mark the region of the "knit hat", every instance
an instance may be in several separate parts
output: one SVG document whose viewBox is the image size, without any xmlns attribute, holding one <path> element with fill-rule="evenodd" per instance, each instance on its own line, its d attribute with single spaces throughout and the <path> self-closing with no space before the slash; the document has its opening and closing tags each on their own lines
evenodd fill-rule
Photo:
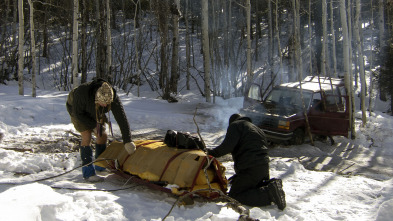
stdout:
<svg viewBox="0 0 393 221">
<path fill-rule="evenodd" d="M 95 103 L 106 104 L 108 105 L 112 103 L 114 94 L 112 87 L 106 82 L 104 82 L 98 89 L 95 96 Z"/>
<path fill-rule="evenodd" d="M 242 117 L 242 115 L 236 113 L 236 114 L 231 115 L 231 117 L 229 119 L 229 124 L 230 124 L 236 120 Z"/>
</svg>

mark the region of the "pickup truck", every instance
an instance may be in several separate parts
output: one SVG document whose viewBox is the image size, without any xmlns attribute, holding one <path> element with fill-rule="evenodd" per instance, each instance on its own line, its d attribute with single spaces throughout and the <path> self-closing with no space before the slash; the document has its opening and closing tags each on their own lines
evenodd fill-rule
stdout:
<svg viewBox="0 0 393 221">
<path fill-rule="evenodd" d="M 254 124 L 260 127 L 264 132 L 268 141 L 275 143 L 284 143 L 298 145 L 304 143 L 306 137 L 308 137 L 308 128 L 313 136 L 324 137 L 330 137 L 333 143 L 332 136 L 348 136 L 349 124 L 349 98 L 346 94 L 344 80 L 340 78 L 335 78 L 312 76 L 308 76 L 302 81 L 286 83 L 276 86 L 262 99 L 261 86 L 257 84 L 252 84 L 243 103 L 242 114 L 251 118 Z"/>
</svg>

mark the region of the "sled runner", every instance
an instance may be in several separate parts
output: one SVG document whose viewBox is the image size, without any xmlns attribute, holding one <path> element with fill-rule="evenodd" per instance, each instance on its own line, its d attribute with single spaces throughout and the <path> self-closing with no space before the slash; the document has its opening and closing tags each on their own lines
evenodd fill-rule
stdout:
<svg viewBox="0 0 393 221">
<path fill-rule="evenodd" d="M 130 156 L 125 149 L 123 143 L 116 142 L 112 142 L 100 156 L 98 159 L 116 159 L 116 166 L 114 161 L 97 161 L 95 165 L 107 168 L 124 177 L 129 177 L 134 182 L 145 185 L 152 188 L 177 195 L 182 195 L 192 191 L 210 188 L 214 190 L 226 191 L 228 182 L 225 176 L 225 168 L 217 159 L 207 156 L 202 150 L 196 149 L 181 149 L 169 146 L 161 140 L 141 140 L 135 141 L 136 151 Z M 218 191 L 198 191 L 199 195 L 212 199 L 219 196 Z M 206 170 L 206 175 L 204 170 L 209 160 L 212 160 L 210 165 Z"/>
</svg>

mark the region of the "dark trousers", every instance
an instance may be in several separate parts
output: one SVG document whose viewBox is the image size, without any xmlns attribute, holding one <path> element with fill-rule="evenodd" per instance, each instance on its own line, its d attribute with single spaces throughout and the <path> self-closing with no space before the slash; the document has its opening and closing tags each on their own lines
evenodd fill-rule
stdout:
<svg viewBox="0 0 393 221">
<path fill-rule="evenodd" d="M 264 181 L 268 181 L 270 179 L 269 174 L 269 166 L 270 165 L 266 164 L 261 165 L 238 171 L 231 181 L 231 188 L 228 195 L 241 203 L 245 205 L 257 207 L 266 206 L 271 204 L 271 202 L 268 195 L 267 188 L 260 188 L 264 185 Z"/>
</svg>

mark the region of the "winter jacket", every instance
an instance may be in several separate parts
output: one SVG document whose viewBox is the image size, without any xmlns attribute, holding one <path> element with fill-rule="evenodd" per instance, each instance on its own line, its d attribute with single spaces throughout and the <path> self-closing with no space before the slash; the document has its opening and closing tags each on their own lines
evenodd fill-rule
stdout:
<svg viewBox="0 0 393 221">
<path fill-rule="evenodd" d="M 94 129 L 97 124 L 96 110 L 95 97 L 96 92 L 105 80 L 98 79 L 91 82 L 86 83 L 82 84 L 70 92 L 69 96 L 73 96 L 73 98 L 67 101 L 67 110 L 71 116 L 76 118 L 79 122 L 85 125 L 89 128 Z M 123 142 L 127 143 L 132 141 L 131 136 L 131 132 L 129 124 L 122 104 L 117 94 L 115 89 L 112 87 L 114 93 L 114 97 L 112 102 L 110 106 L 114 117 L 120 128 L 122 135 Z M 99 111 L 103 111 L 104 113 L 108 113 L 109 111 L 107 107 L 100 107 Z M 70 100 L 73 102 L 69 103 Z"/>
<path fill-rule="evenodd" d="M 208 154 L 216 157 L 220 157 L 229 153 L 231 153 L 234 162 L 235 172 L 252 167 L 257 166 L 264 164 L 268 164 L 269 160 L 267 153 L 266 140 L 265 136 L 262 130 L 255 125 L 251 123 L 250 118 L 246 117 L 242 117 L 232 122 L 228 127 L 227 132 L 225 138 L 221 144 L 217 147 L 208 151 Z"/>
</svg>

